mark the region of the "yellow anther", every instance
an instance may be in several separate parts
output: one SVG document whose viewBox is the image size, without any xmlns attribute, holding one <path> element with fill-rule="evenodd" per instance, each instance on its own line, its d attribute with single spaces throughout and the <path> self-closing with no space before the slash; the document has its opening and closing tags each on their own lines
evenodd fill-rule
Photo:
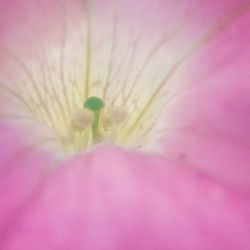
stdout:
<svg viewBox="0 0 250 250">
<path fill-rule="evenodd" d="M 117 106 L 110 108 L 109 113 L 109 119 L 112 124 L 117 125 L 121 124 L 127 117 L 128 115 L 127 111 L 122 107 L 118 107 Z"/>
<path fill-rule="evenodd" d="M 93 111 L 92 113 L 89 109 L 83 108 L 76 112 L 71 124 L 72 128 L 75 132 L 80 132 L 87 128 L 91 127 L 94 121 L 94 116 Z"/>
</svg>

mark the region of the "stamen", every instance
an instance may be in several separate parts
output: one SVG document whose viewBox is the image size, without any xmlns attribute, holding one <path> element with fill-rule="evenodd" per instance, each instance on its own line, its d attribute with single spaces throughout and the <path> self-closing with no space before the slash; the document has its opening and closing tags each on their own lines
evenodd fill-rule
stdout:
<svg viewBox="0 0 250 250">
<path fill-rule="evenodd" d="M 75 113 L 75 117 L 73 119 L 71 125 L 74 132 L 81 132 L 86 129 L 90 127 L 93 123 L 94 121 L 94 117 L 93 113 L 89 110 L 85 108 L 79 110 Z"/>
<path fill-rule="evenodd" d="M 118 124 L 120 124 L 127 118 L 128 114 L 126 110 L 122 107 L 119 107 L 115 106 L 117 107 L 112 107 L 109 112 L 109 119 L 112 124 L 120 125 Z"/>
</svg>

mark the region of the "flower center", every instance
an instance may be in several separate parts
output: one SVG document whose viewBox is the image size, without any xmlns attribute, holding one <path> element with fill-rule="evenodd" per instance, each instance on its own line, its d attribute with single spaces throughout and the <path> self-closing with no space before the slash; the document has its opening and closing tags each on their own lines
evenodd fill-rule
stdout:
<svg viewBox="0 0 250 250">
<path fill-rule="evenodd" d="M 85 138 L 84 147 L 87 147 L 99 142 L 107 140 L 112 141 L 116 138 L 116 131 L 119 127 L 125 120 L 127 116 L 126 111 L 121 107 L 111 107 L 106 110 L 103 100 L 97 97 L 89 97 L 84 103 L 83 107 L 76 113 L 72 121 L 72 128 L 75 133 L 85 133 Z"/>
<path fill-rule="evenodd" d="M 82 43 L 78 44 L 78 50 L 75 51 L 76 55 L 72 54 L 72 46 L 76 46 L 73 39 L 62 49 L 58 46 L 46 50 L 46 53 L 39 55 L 32 60 L 24 61 L 12 55 L 20 70 L 17 84 L 20 84 L 18 95 L 29 111 L 38 120 L 54 131 L 54 133 L 67 152 L 72 153 L 78 151 L 89 149 L 98 144 L 103 143 L 110 143 L 121 146 L 140 149 L 156 149 L 155 139 L 157 140 L 167 122 L 160 119 L 164 119 L 162 113 L 166 101 L 164 93 L 160 91 L 163 84 L 154 86 L 148 83 L 148 79 L 152 79 L 152 73 L 149 74 L 149 78 L 143 79 L 144 75 L 146 71 L 142 70 L 134 73 L 131 78 L 126 75 L 113 75 L 100 76 L 92 71 L 88 72 L 88 79 L 86 79 L 86 62 L 85 58 L 79 55 L 78 51 L 83 48 Z M 92 53 L 92 65 L 98 68 L 94 61 L 95 57 Z M 132 70 L 132 66 L 129 66 L 128 75 Z M 113 67 L 110 72 L 114 71 Z"/>
<path fill-rule="evenodd" d="M 107 95 L 100 91 L 98 96 L 92 95 L 92 91 L 89 89 L 90 97 L 83 98 L 79 95 L 80 91 L 76 83 L 59 86 L 56 90 L 55 85 L 44 85 L 45 88 L 39 87 L 36 79 L 34 82 L 23 91 L 23 96 L 26 103 L 34 115 L 44 124 L 55 131 L 57 137 L 64 147 L 66 151 L 72 152 L 89 149 L 100 143 L 109 143 L 132 148 L 146 148 L 152 144 L 152 139 L 156 139 L 158 126 L 157 122 L 160 117 L 160 110 L 150 98 L 150 95 L 141 102 L 138 95 L 129 89 L 130 94 L 133 98 L 124 94 L 122 90 L 120 94 L 115 94 L 114 97 Z M 98 92 L 95 89 L 94 93 Z"/>
<path fill-rule="evenodd" d="M 184 49 L 174 42 L 175 36 L 171 37 L 171 30 L 163 34 L 151 29 L 147 30 L 143 24 L 128 23 L 128 19 L 118 20 L 116 15 L 109 15 L 104 18 L 97 15 L 86 15 L 78 27 L 67 20 L 58 39 L 52 45 L 41 40 L 39 51 L 35 53 L 33 58 L 26 59 L 19 56 L 11 55 L 19 69 L 16 81 L 18 92 L 17 94 L 33 116 L 52 130 L 67 152 L 74 152 L 89 149 L 100 143 L 111 143 L 121 146 L 146 150 L 158 149 L 157 140 L 168 124 L 164 116 L 167 106 L 179 88 L 168 81 L 181 62 Z"/>
</svg>

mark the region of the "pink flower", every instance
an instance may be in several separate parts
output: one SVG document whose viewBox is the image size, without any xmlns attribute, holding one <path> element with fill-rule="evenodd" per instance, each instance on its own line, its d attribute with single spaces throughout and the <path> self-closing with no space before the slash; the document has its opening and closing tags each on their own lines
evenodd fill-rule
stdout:
<svg viewBox="0 0 250 250">
<path fill-rule="evenodd" d="M 118 0 L 114 1 L 94 0 L 36 0 L 11 0 L 0 2 L 0 160 L 0 250 L 64 250 L 134 249 L 138 250 L 185 249 L 249 249 L 250 245 L 250 114 L 250 59 L 249 0 L 206 1 L 202 0 Z"/>
</svg>

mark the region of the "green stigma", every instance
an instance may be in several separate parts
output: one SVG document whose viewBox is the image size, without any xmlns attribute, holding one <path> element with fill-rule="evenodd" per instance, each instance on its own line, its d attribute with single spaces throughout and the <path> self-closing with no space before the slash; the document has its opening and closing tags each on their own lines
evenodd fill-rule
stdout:
<svg viewBox="0 0 250 250">
<path fill-rule="evenodd" d="M 94 96 L 92 97 L 90 97 L 85 101 L 83 106 L 88 109 L 92 111 L 94 114 L 94 120 L 92 126 L 92 135 L 94 139 L 97 139 L 99 135 L 99 134 L 98 130 L 99 126 L 100 115 L 101 111 L 104 107 L 105 106 L 103 100 L 99 98 Z"/>
</svg>

